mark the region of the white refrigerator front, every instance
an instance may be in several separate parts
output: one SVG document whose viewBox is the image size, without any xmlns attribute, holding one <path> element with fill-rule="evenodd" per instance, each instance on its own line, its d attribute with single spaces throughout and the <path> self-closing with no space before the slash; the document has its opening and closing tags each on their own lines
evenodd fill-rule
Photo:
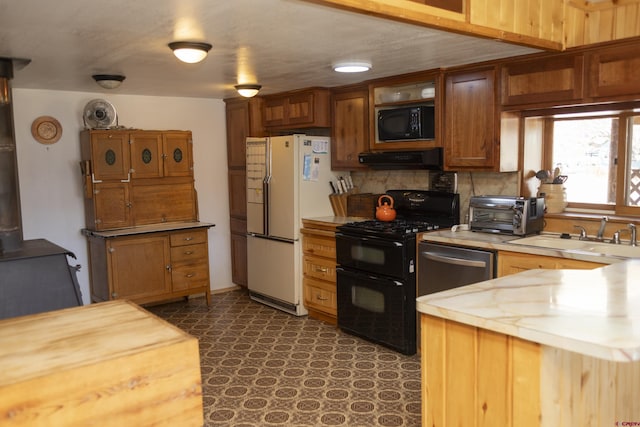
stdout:
<svg viewBox="0 0 640 427">
<path fill-rule="evenodd" d="M 247 142 L 247 168 L 248 286 L 251 297 L 256 300 L 296 315 L 303 315 L 307 313 L 303 303 L 302 278 L 302 258 L 300 237 L 301 217 L 333 215 L 328 196 L 330 187 L 328 181 L 336 179 L 330 169 L 330 155 L 329 138 L 300 135 L 287 136 L 258 139 L 249 138 Z M 259 159 L 254 166 L 250 161 L 264 157 L 264 167 Z M 261 179 L 257 176 L 263 169 L 265 174 Z"/>
</svg>

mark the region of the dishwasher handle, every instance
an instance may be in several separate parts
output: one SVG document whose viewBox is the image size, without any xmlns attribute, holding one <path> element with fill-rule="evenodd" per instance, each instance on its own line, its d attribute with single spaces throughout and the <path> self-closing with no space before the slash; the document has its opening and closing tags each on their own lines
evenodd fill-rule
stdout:
<svg viewBox="0 0 640 427">
<path fill-rule="evenodd" d="M 453 257 L 445 256 L 432 252 L 425 251 L 421 253 L 426 258 L 433 261 L 450 264 L 469 267 L 478 268 L 486 268 L 488 263 L 481 261 L 471 260 Z"/>
</svg>

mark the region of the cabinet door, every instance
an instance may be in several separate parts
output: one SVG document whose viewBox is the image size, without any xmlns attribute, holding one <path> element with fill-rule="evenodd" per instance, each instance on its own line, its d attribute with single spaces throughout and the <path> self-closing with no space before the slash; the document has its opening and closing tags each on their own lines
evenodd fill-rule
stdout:
<svg viewBox="0 0 640 427">
<path fill-rule="evenodd" d="M 283 96 L 281 97 L 272 97 L 265 99 L 263 108 L 264 114 L 264 123 L 266 127 L 273 127 L 287 125 L 287 98 Z"/>
<path fill-rule="evenodd" d="M 139 185 L 132 185 L 132 204 L 134 209 L 135 215 L 133 219 L 135 225 L 153 224 L 176 221 L 197 221 L 195 193 L 192 183 L 171 183 L 173 184 L 161 183 L 163 184 Z"/>
<path fill-rule="evenodd" d="M 583 54 L 577 55 L 562 55 L 551 58 L 540 58 L 524 61 L 508 63 L 502 66 L 502 105 L 517 105 L 543 103 L 575 102 L 580 100 L 583 96 L 583 73 L 584 59 Z"/>
<path fill-rule="evenodd" d="M 190 132 L 165 132 L 162 134 L 163 142 L 164 176 L 168 177 L 189 176 L 193 175 L 192 137 Z"/>
<path fill-rule="evenodd" d="M 234 284 L 246 287 L 247 285 L 247 248 L 246 225 L 246 221 L 231 218 L 231 250 L 232 272 L 232 280 Z"/>
<path fill-rule="evenodd" d="M 132 132 L 130 135 L 130 146 L 131 158 L 132 178 L 155 178 L 163 176 L 162 140 L 162 134 L 159 132 L 149 132 L 144 131 L 140 132 Z"/>
<path fill-rule="evenodd" d="M 92 171 L 94 175 L 94 179 L 100 181 L 105 180 L 128 180 L 130 169 L 129 132 L 106 130 L 104 131 L 91 131 L 91 147 Z"/>
<path fill-rule="evenodd" d="M 166 235 L 158 236 L 127 238 L 121 238 L 108 242 L 108 258 L 112 287 L 111 298 L 116 299 L 126 298 L 140 303 L 146 300 L 151 300 L 155 297 L 170 293 L 171 289 L 170 254 L 169 239 Z"/>
<path fill-rule="evenodd" d="M 588 58 L 589 68 L 589 96 L 597 98 L 602 97 L 616 97 L 616 99 L 637 99 L 636 95 L 640 94 L 640 80 L 638 77 L 640 66 L 640 46 L 637 42 L 631 45 L 608 48 L 604 48 L 589 54 Z"/>
<path fill-rule="evenodd" d="M 496 122 L 495 69 L 488 69 L 472 72 L 453 73 L 446 76 L 445 101 L 445 149 L 444 158 L 445 168 L 451 170 L 493 170 L 497 168 L 498 164 L 499 147 L 496 140 Z"/>
<path fill-rule="evenodd" d="M 94 192 L 93 199 L 95 214 L 95 230 L 101 230 L 128 227 L 132 225 L 131 207 L 129 189 L 129 183 L 117 182 L 104 182 L 94 184 Z M 90 223 L 86 225 L 90 228 Z"/>
<path fill-rule="evenodd" d="M 369 94 L 367 89 L 341 93 L 335 93 L 332 98 L 332 129 L 331 152 L 332 160 L 331 165 L 334 170 L 350 170 L 366 167 L 359 163 L 358 154 L 367 151 L 369 143 L 369 110 L 368 106 Z"/>
<path fill-rule="evenodd" d="M 228 170 L 229 188 L 229 201 L 230 215 L 233 217 L 246 219 L 247 215 L 246 173 L 245 170 Z"/>
</svg>

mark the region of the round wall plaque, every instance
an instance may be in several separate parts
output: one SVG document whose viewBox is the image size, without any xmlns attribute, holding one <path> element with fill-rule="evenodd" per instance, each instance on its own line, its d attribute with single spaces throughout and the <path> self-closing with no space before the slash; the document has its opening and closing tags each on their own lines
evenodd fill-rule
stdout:
<svg viewBox="0 0 640 427">
<path fill-rule="evenodd" d="M 34 138 L 37 141 L 43 144 L 54 144 L 62 137 L 62 128 L 59 122 L 55 118 L 48 116 L 41 116 L 33 121 L 31 131 Z"/>
</svg>

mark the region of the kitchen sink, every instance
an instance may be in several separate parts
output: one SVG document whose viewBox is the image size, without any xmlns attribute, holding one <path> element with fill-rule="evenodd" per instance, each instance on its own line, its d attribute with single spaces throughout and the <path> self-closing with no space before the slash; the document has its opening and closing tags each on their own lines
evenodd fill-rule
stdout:
<svg viewBox="0 0 640 427">
<path fill-rule="evenodd" d="M 543 235 L 545 234 L 526 237 L 509 241 L 509 244 L 523 245 L 562 250 L 570 250 L 583 252 L 596 253 L 605 255 L 629 258 L 640 258 L 640 247 L 627 244 L 616 244 L 583 240 L 579 240 L 576 236 L 569 239 L 564 239 L 557 235 Z"/>
</svg>

